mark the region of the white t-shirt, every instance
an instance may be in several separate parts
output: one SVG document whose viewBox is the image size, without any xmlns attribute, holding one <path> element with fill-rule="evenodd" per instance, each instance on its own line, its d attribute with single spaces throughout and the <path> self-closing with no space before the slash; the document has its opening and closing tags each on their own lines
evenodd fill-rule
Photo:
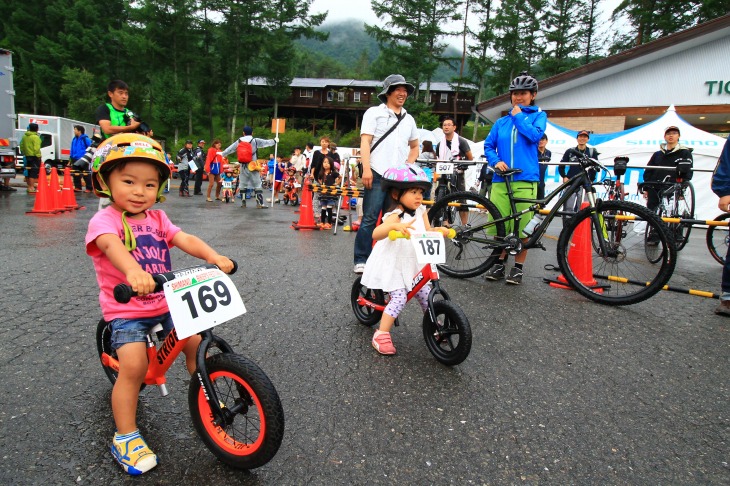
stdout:
<svg viewBox="0 0 730 486">
<path fill-rule="evenodd" d="M 401 114 L 404 118 L 393 132 L 386 137 L 370 155 L 370 169 L 382 175 L 389 168 L 406 163 L 410 150 L 409 142 L 419 139 L 417 128 L 414 118 L 402 107 Z M 372 144 L 376 143 L 398 120 L 394 112 L 385 105 L 385 104 L 369 108 L 365 113 L 362 120 L 361 134 L 373 135 Z"/>
</svg>

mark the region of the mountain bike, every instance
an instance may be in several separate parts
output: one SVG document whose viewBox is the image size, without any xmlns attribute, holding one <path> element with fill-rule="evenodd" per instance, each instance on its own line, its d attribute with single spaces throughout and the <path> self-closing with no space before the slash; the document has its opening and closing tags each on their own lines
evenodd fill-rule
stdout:
<svg viewBox="0 0 730 486">
<path fill-rule="evenodd" d="M 694 219 L 695 203 L 695 193 L 693 185 L 690 181 L 692 160 L 678 159 L 674 176 L 666 176 L 665 181 L 654 181 L 643 184 L 656 190 L 659 197 L 659 204 L 655 211 L 660 218 L 684 219 Z M 692 223 L 682 223 L 678 221 L 668 223 L 678 252 L 682 250 L 687 244 L 692 228 Z M 655 247 L 655 238 L 648 227 L 644 235 L 647 241 L 646 249 L 648 258 L 653 261 L 658 261 L 660 256 Z"/>
<path fill-rule="evenodd" d="M 188 389 L 188 405 L 195 430 L 205 445 L 221 462 L 238 469 L 250 469 L 262 466 L 274 457 L 282 442 L 284 430 L 284 415 L 280 399 L 274 386 L 261 368 L 248 358 L 236 353 L 226 341 L 212 333 L 210 328 L 221 322 L 218 317 L 214 318 L 215 312 L 225 312 L 235 301 L 237 291 L 231 281 L 214 265 L 204 264 L 167 273 L 153 275 L 156 285 L 155 292 L 161 291 L 166 281 L 186 292 L 181 297 L 186 303 L 194 320 L 199 320 L 205 329 L 199 332 L 202 339 L 197 352 L 197 368 Z M 165 337 L 159 324 L 147 336 L 148 369 L 142 389 L 147 385 L 157 385 L 162 396 L 168 395 L 165 374 L 182 351 L 190 337 L 178 338 L 178 321 L 175 328 Z M 116 381 L 119 368 L 116 351 L 111 348 L 111 325 L 102 319 L 98 324 L 96 338 L 98 351 L 104 371 L 113 385 Z M 114 288 L 115 300 L 126 304 L 135 294 L 130 285 L 120 284 Z"/>
<path fill-rule="evenodd" d="M 417 159 L 415 162 L 420 165 L 432 167 L 434 172 L 434 181 L 437 185 L 434 194 L 433 201 L 438 201 L 454 193 L 459 192 L 457 185 L 458 171 L 465 171 L 469 166 L 483 163 L 485 162 L 455 160 L 451 159 L 447 160 L 431 159 L 433 160 Z M 447 226 L 453 224 L 459 210 L 452 207 L 446 207 L 443 212 L 434 219 L 434 227 L 443 226 Z"/>
<path fill-rule="evenodd" d="M 472 334 L 468 319 L 460 307 L 451 301 L 447 292 L 440 284 L 439 274 L 435 264 L 425 264 L 413 278 L 414 286 L 407 296 L 407 301 L 411 300 L 427 283 L 432 282 L 432 288 L 428 297 L 428 312 L 424 313 L 422 324 L 423 337 L 429 350 L 436 360 L 448 366 L 456 365 L 464 361 L 469 354 L 472 343 Z M 371 326 L 379 322 L 389 300 L 388 294 L 378 289 L 370 289 L 362 285 L 360 276 L 353 283 L 351 290 L 351 306 L 358 321 L 367 326 Z M 391 240 L 398 238 L 413 238 L 415 235 L 406 235 L 392 230 L 388 235 Z M 427 240 L 423 239 L 419 242 L 428 247 Z M 450 237 L 455 236 L 455 232 L 451 232 Z M 397 317 L 395 325 L 400 325 Z M 435 249 L 433 243 L 430 249 Z"/>
<path fill-rule="evenodd" d="M 429 219 L 438 219 L 443 211 L 452 206 L 468 210 L 468 223 L 455 226 L 456 236 L 446 244 L 446 264 L 438 266 L 447 275 L 459 278 L 474 277 L 488 270 L 497 260 L 503 250 L 515 255 L 525 249 L 542 248 L 541 240 L 552 220 L 563 212 L 559 210 L 570 197 L 584 189 L 587 193 L 587 207 L 575 213 L 568 224 L 561 230 L 557 247 L 557 257 L 560 269 L 572 287 L 585 297 L 603 304 L 624 305 L 640 302 L 656 294 L 669 281 L 676 264 L 676 249 L 666 225 L 652 212 L 640 205 L 623 201 L 605 201 L 596 198 L 595 189 L 588 174 L 589 169 L 608 170 L 596 160 L 574 151 L 582 170 L 543 199 L 528 199 L 514 197 L 511 178 L 521 170 L 514 169 L 496 173 L 504 177 L 512 213 L 503 217 L 492 202 L 476 194 L 463 192 L 450 195 L 434 204 L 429 211 Z M 583 282 L 576 276 L 585 273 L 567 256 L 577 239 L 583 237 L 586 226 L 594 245 L 591 255 L 593 277 L 599 284 Z M 537 212 L 547 215 L 524 240 L 513 228 L 523 214 Z M 661 265 L 655 266 L 646 258 L 644 232 L 647 227 L 656 230 Z M 515 203 L 529 203 L 528 209 L 517 211 Z M 549 205 L 555 198 L 559 198 L 550 210 L 541 210 Z"/>
</svg>

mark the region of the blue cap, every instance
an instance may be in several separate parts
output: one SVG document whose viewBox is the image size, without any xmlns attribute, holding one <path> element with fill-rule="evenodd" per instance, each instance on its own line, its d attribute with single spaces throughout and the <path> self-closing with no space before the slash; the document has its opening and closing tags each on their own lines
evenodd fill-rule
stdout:
<svg viewBox="0 0 730 486">
<path fill-rule="evenodd" d="M 252 135 L 253 129 L 249 126 L 244 126 L 243 129 L 243 133 L 246 135 Z"/>
</svg>

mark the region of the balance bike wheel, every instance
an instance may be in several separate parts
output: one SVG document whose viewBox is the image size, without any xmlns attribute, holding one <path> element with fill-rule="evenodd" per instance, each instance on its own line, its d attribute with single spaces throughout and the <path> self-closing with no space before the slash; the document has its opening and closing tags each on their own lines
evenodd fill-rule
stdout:
<svg viewBox="0 0 730 486">
<path fill-rule="evenodd" d="M 238 469 L 250 469 L 260 467 L 267 463 L 275 456 L 282 442 L 284 431 L 284 413 L 277 391 L 267 376 L 254 362 L 243 356 L 231 353 L 215 354 L 205 360 L 210 380 L 226 417 L 225 423 L 221 425 L 214 424 L 211 410 L 199 380 L 192 378 L 190 385 L 188 399 L 191 416 L 196 431 L 206 446 L 221 462 Z"/>
<path fill-rule="evenodd" d="M 440 300 L 433 303 L 437 322 L 432 321 L 429 312 L 424 313 L 422 328 L 427 347 L 433 356 L 440 362 L 446 365 L 451 366 L 459 364 L 465 360 L 470 352 L 472 344 L 472 333 L 467 317 L 461 309 L 451 301 Z"/>
</svg>

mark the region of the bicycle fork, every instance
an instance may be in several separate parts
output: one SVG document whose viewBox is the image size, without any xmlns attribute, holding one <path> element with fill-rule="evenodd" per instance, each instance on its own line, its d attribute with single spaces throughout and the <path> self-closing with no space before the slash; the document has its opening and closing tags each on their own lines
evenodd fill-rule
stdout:
<svg viewBox="0 0 730 486">
<path fill-rule="evenodd" d="M 231 424 L 233 416 L 242 411 L 246 404 L 242 402 L 238 402 L 234 407 L 230 408 L 225 407 L 219 400 L 209 376 L 205 362 L 208 355 L 208 350 L 212 347 L 218 347 L 222 353 L 233 353 L 232 347 L 224 340 L 213 334 L 209 329 L 201 333 L 202 340 L 198 348 L 196 356 L 196 376 L 200 383 L 201 389 L 209 405 L 213 418 L 213 424 L 220 427 L 225 427 Z"/>
</svg>

